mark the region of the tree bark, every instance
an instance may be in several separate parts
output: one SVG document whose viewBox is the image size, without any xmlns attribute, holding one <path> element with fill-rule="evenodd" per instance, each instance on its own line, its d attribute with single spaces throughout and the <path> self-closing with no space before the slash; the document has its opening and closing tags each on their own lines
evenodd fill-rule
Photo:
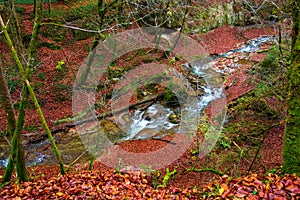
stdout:
<svg viewBox="0 0 300 200">
<path fill-rule="evenodd" d="M 1 60 L 0 63 L 0 100 L 3 106 L 6 116 L 8 124 L 7 130 L 12 136 L 16 126 L 16 121 L 15 112 L 13 106 L 13 105 L 10 94 L 5 77 L 3 72 Z"/>
<path fill-rule="evenodd" d="M 10 20 L 10 22 L 9 24 L 12 35 L 12 39 L 16 48 L 18 53 L 21 54 L 23 53 L 24 47 L 23 49 L 22 38 L 22 32 L 21 30 L 19 21 L 18 16 L 16 12 L 14 2 L 11 0 L 6 0 L 5 3 L 5 5 L 7 16 Z"/>
<path fill-rule="evenodd" d="M 34 55 L 36 51 L 35 44 L 40 27 L 40 23 L 41 17 L 40 15 L 35 16 L 35 20 L 33 30 L 33 32 L 30 44 L 28 55 L 28 63 L 25 70 L 24 69 L 22 64 L 14 47 L 9 35 L 7 31 L 1 15 L 0 16 L 0 25 L 3 32 L 10 48 L 14 59 L 17 65 L 20 74 L 26 86 L 34 104 L 36 108 L 42 124 L 47 134 L 57 159 L 58 159 L 58 163 L 60 167 L 60 170 L 61 174 L 65 174 L 64 166 L 63 165 L 62 158 L 54 139 L 48 126 L 45 118 L 42 111 L 35 94 L 30 83 L 28 79 L 29 72 L 30 67 L 31 67 L 35 60 Z M 35 7 L 41 12 L 41 8 L 42 8 L 41 2 L 37 1 Z"/>
<path fill-rule="evenodd" d="M 24 91 L 22 95 L 22 98 L 19 109 L 19 113 L 15 131 L 14 132 L 12 139 L 12 143 L 11 152 L 6 170 L 2 180 L 3 183 L 9 181 L 12 175 L 14 166 L 16 167 L 18 181 L 28 181 L 28 179 L 25 160 L 24 159 L 24 154 L 22 148 L 22 146 L 20 140 L 21 131 L 22 131 L 25 120 L 25 110 L 28 93 L 26 88 L 24 86 Z"/>
<path fill-rule="evenodd" d="M 283 155 L 284 162 L 283 167 L 283 172 L 290 174 L 295 173 L 300 176 L 300 83 L 300 33 L 300 17 L 299 12 L 300 0 L 293 0 L 293 13 L 292 11 L 293 19 L 292 41 L 291 50 L 291 64 L 288 70 L 288 77 L 289 81 L 288 86 L 288 97 L 287 101 L 288 109 L 287 107 L 286 125 L 284 134 Z"/>
<path fill-rule="evenodd" d="M 29 71 L 33 66 L 36 62 L 37 54 L 37 42 L 38 36 L 41 26 L 42 11 L 43 1 L 41 0 L 36 0 L 35 3 L 34 7 L 35 9 L 35 16 L 32 34 L 28 50 L 28 63 L 26 67 L 26 76 L 29 76 Z"/>
</svg>

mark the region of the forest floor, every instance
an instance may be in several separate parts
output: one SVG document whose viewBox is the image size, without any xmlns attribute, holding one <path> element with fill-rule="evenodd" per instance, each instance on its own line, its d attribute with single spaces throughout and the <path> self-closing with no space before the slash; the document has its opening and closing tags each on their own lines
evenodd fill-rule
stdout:
<svg viewBox="0 0 300 200">
<path fill-rule="evenodd" d="M 281 123 L 285 113 L 285 107 L 284 100 L 272 97 L 263 99 L 281 116 L 274 118 L 261 115 L 253 109 L 244 109 L 242 113 L 231 109 L 238 98 L 244 97 L 256 87 L 255 75 L 248 73 L 252 65 L 256 65 L 265 57 L 265 53 L 254 53 L 250 58 L 250 63 L 243 65 L 232 74 L 227 76 L 224 84 L 228 106 L 227 116 L 229 116 L 224 128 L 230 136 L 224 136 L 224 140 L 230 138 L 230 142 L 220 145 L 205 158 L 199 159 L 191 153 L 195 147 L 195 143 L 177 160 L 169 165 L 163 170 L 148 174 L 137 171 L 118 171 L 111 169 L 100 162 L 95 162 L 92 171 L 87 171 L 87 164 L 76 164 L 65 176 L 58 176 L 59 170 L 58 165 L 47 165 L 35 166 L 28 168 L 31 180 L 30 182 L 20 184 L 13 182 L 0 190 L 0 199 L 19 198 L 26 199 L 48 198 L 75 199 L 226 199 L 300 199 L 300 179 L 293 175 L 279 176 L 282 163 L 282 144 L 284 127 Z M 46 119 L 52 129 L 58 128 L 53 124 L 58 120 L 72 115 L 71 89 L 78 69 L 88 54 L 88 48 L 92 42 L 92 38 L 70 43 L 67 39 L 60 42 L 61 49 L 51 49 L 44 47 L 38 48 L 38 54 L 41 60 L 32 79 Z M 224 53 L 251 39 L 263 36 L 276 34 L 272 27 L 263 28 L 254 26 L 247 28 L 225 26 L 201 35 L 191 35 L 190 37 L 200 42 L 211 55 Z M 143 152 L 152 151 L 165 145 L 161 140 L 147 140 L 145 141 L 133 141 L 120 144 L 121 148 L 133 152 Z M 37 113 L 34 108 L 27 108 L 26 113 L 26 127 L 22 134 L 42 131 Z M 32 21 L 30 17 L 32 6 L 26 6 L 25 16 L 22 27 L 26 34 L 30 34 L 32 30 Z M 59 61 L 64 61 L 69 69 L 62 75 L 55 69 Z M 11 98 L 16 102 L 20 99 L 21 85 L 17 85 Z M 0 130 L 6 130 L 6 121 L 4 112 L 0 110 Z M 261 124 L 271 127 L 266 129 L 258 129 L 258 135 L 247 135 Z M 236 59 L 233 57 L 218 61 L 220 65 L 229 65 Z M 168 177 L 167 185 L 163 186 L 163 179 L 167 177 L 167 167 L 171 172 L 178 171 L 174 176 Z M 9 48 L 1 41 L 0 54 L 8 55 Z M 9 67 L 12 63 L 11 56 L 7 56 L 5 62 Z M 40 41 L 53 42 L 48 38 L 40 36 Z M 243 141 L 252 139 L 257 141 L 247 143 Z M 68 31 L 66 38 L 73 38 Z M 271 44 L 266 45 L 266 49 L 270 48 Z M 16 78 L 10 77 L 12 83 Z M 130 66 L 133 63 L 125 63 Z M 235 134 L 246 137 L 239 137 Z"/>
</svg>

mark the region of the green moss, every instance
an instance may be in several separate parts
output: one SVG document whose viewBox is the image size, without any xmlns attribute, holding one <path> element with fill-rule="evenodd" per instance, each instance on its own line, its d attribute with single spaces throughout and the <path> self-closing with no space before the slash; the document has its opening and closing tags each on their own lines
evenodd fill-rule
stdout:
<svg viewBox="0 0 300 200">
<path fill-rule="evenodd" d="M 41 29 L 41 34 L 45 37 L 47 37 L 55 41 L 60 42 L 64 40 L 66 36 L 67 30 L 67 29 L 62 27 L 50 25 L 45 24 L 47 25 L 44 25 Z"/>
<path fill-rule="evenodd" d="M 49 49 L 56 50 L 62 49 L 61 48 L 61 46 L 59 45 L 55 45 L 55 43 L 45 42 L 41 42 L 39 45 L 39 47 L 45 47 Z"/>
<path fill-rule="evenodd" d="M 283 153 L 284 162 L 283 167 L 283 171 L 290 174 L 293 173 L 300 175 L 300 89 L 299 85 L 300 79 L 300 55 L 299 57 L 300 49 L 300 29 L 299 24 L 300 20 L 299 13 L 299 9 L 297 5 L 296 6 L 297 1 L 295 0 L 293 7 L 293 18 L 294 22 L 293 26 L 295 35 L 293 35 L 292 44 L 292 50 L 291 55 L 292 61 L 288 71 L 289 79 L 289 93 L 287 101 L 288 107 L 286 120 L 286 124 L 284 136 Z"/>
</svg>

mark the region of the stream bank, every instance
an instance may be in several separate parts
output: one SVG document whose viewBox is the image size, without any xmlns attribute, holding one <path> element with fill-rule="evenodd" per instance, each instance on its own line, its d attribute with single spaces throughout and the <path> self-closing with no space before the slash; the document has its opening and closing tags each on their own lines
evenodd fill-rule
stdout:
<svg viewBox="0 0 300 200">
<path fill-rule="evenodd" d="M 273 38 L 268 36 L 262 36 L 249 41 L 239 47 L 217 55 L 211 61 L 215 70 L 225 76 L 232 74 L 243 65 L 246 64 L 253 59 L 253 55 L 262 50 L 261 48 L 265 49 L 273 43 Z M 147 110 L 143 111 L 136 110 L 132 116 L 132 124 L 130 125 L 131 133 L 132 134 L 120 140 L 145 139 L 150 135 L 134 136 L 144 129 L 148 129 L 154 125 L 157 121 L 154 115 L 161 112 L 165 113 L 164 118 L 157 120 L 159 121 L 165 121 L 164 125 L 167 130 L 175 127 L 177 123 L 171 123 L 169 119 L 171 115 L 176 114 L 169 108 L 163 108 L 162 103 L 150 106 Z M 70 163 L 83 153 L 86 150 L 74 128 L 66 132 L 59 133 L 54 136 L 61 152 L 65 163 Z M 50 144 L 47 140 L 38 141 L 37 143 L 30 142 L 26 142 L 26 136 L 23 136 L 24 145 L 29 166 L 40 164 L 51 164 L 55 163 L 54 155 L 53 155 Z M 223 88 L 216 88 L 209 85 L 199 85 L 198 82 L 194 82 L 194 89 L 201 90 L 202 96 L 199 97 L 199 113 L 212 101 L 213 101 L 221 97 L 222 95 Z M 197 79 L 206 75 L 201 67 L 204 67 L 194 64 L 189 64 L 187 63 L 181 67 L 187 68 L 184 75 L 187 77 L 191 75 Z M 0 167 L 4 167 L 7 163 L 7 157 L 9 153 L 9 147 L 3 137 L 1 143 L 4 145 L 0 147 L 2 153 L 0 156 L 1 160 L 0 163 Z M 83 163 L 87 162 L 90 156 L 86 154 L 81 161 Z M 146 111 L 150 114 L 153 121 L 149 120 L 145 114 Z M 263 47 L 262 44 L 268 44 Z M 112 131 L 120 131 L 116 129 Z"/>
</svg>

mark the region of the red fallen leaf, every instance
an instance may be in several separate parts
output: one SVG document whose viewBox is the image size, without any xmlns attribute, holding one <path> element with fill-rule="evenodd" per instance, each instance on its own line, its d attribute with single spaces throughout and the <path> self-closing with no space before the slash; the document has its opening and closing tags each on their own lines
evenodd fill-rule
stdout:
<svg viewBox="0 0 300 200">
<path fill-rule="evenodd" d="M 280 196 L 276 195 L 274 195 L 274 199 L 277 200 L 286 200 L 288 198 Z"/>
<path fill-rule="evenodd" d="M 133 189 L 133 186 L 130 184 L 125 184 L 124 187 L 131 190 Z"/>
<path fill-rule="evenodd" d="M 263 185 L 263 182 L 258 180 L 256 180 L 252 183 L 255 185 Z"/>
<path fill-rule="evenodd" d="M 141 198 L 141 195 L 139 191 L 138 190 L 134 190 L 134 193 L 135 197 L 139 198 L 140 196 Z"/>
<path fill-rule="evenodd" d="M 240 198 L 242 198 L 246 196 L 247 196 L 248 192 L 244 191 L 242 188 L 238 188 L 237 193 L 234 195 Z"/>
<path fill-rule="evenodd" d="M 281 182 L 277 182 L 275 186 L 274 184 L 274 190 L 276 188 L 280 190 L 284 187 L 283 183 Z M 273 188 L 273 187 L 272 186 L 272 188 Z"/>
<path fill-rule="evenodd" d="M 246 197 L 246 200 L 260 200 L 260 197 L 259 196 L 255 196 L 253 195 L 249 197 Z"/>
<path fill-rule="evenodd" d="M 90 189 L 89 188 L 87 185 L 83 185 L 82 184 L 81 189 L 86 190 Z"/>
<path fill-rule="evenodd" d="M 60 197 L 64 195 L 63 194 L 62 192 L 57 192 L 56 195 Z"/>
<path fill-rule="evenodd" d="M 24 189 L 20 189 L 18 192 L 18 195 L 22 197 L 23 195 L 24 197 L 25 190 Z"/>
<path fill-rule="evenodd" d="M 252 182 L 242 181 L 242 184 L 246 186 L 255 186 L 254 182 Z"/>
<path fill-rule="evenodd" d="M 227 196 L 232 196 L 232 194 L 230 190 L 227 191 L 226 191 L 222 194 L 222 198 L 225 199 L 226 199 Z"/>
<path fill-rule="evenodd" d="M 274 192 L 276 195 L 285 197 L 286 195 L 286 191 L 284 190 L 275 190 Z"/>
<path fill-rule="evenodd" d="M 267 199 L 274 200 L 274 194 L 272 193 L 268 193 L 267 195 Z"/>
<path fill-rule="evenodd" d="M 298 179 L 293 182 L 294 184 L 299 186 L 300 188 L 300 179 Z"/>
<path fill-rule="evenodd" d="M 141 182 L 144 184 L 147 184 L 148 182 L 148 180 L 144 178 L 143 178 Z"/>
<path fill-rule="evenodd" d="M 254 190 L 253 186 L 251 187 L 243 186 L 243 190 L 249 193 L 252 193 Z"/>
<path fill-rule="evenodd" d="M 224 183 L 219 186 L 224 189 L 224 191 L 230 190 L 229 189 L 229 188 L 227 184 Z"/>
<path fill-rule="evenodd" d="M 125 177 L 124 183 L 127 184 L 131 184 L 130 180 L 126 178 Z"/>
<path fill-rule="evenodd" d="M 104 173 L 103 179 L 104 177 L 104 181 L 106 181 L 110 179 L 110 177 L 108 173 L 106 173 L 105 175 Z"/>
<path fill-rule="evenodd" d="M 260 198 L 264 198 L 265 197 L 265 193 L 262 191 L 261 190 L 258 194 Z"/>
<path fill-rule="evenodd" d="M 283 180 L 282 182 L 284 186 L 285 187 L 289 186 L 293 184 L 292 180 L 288 179 L 287 180 Z"/>
<path fill-rule="evenodd" d="M 268 182 L 266 186 L 265 191 L 267 193 L 269 193 L 270 187 L 270 182 Z"/>
<path fill-rule="evenodd" d="M 182 197 L 176 196 L 176 200 L 180 200 L 180 199 L 184 200 L 188 200 L 190 199 L 184 196 Z"/>
<path fill-rule="evenodd" d="M 298 192 L 300 192 L 298 187 L 297 187 L 293 185 L 289 185 L 291 186 L 287 186 L 285 189 L 293 193 Z"/>
</svg>

